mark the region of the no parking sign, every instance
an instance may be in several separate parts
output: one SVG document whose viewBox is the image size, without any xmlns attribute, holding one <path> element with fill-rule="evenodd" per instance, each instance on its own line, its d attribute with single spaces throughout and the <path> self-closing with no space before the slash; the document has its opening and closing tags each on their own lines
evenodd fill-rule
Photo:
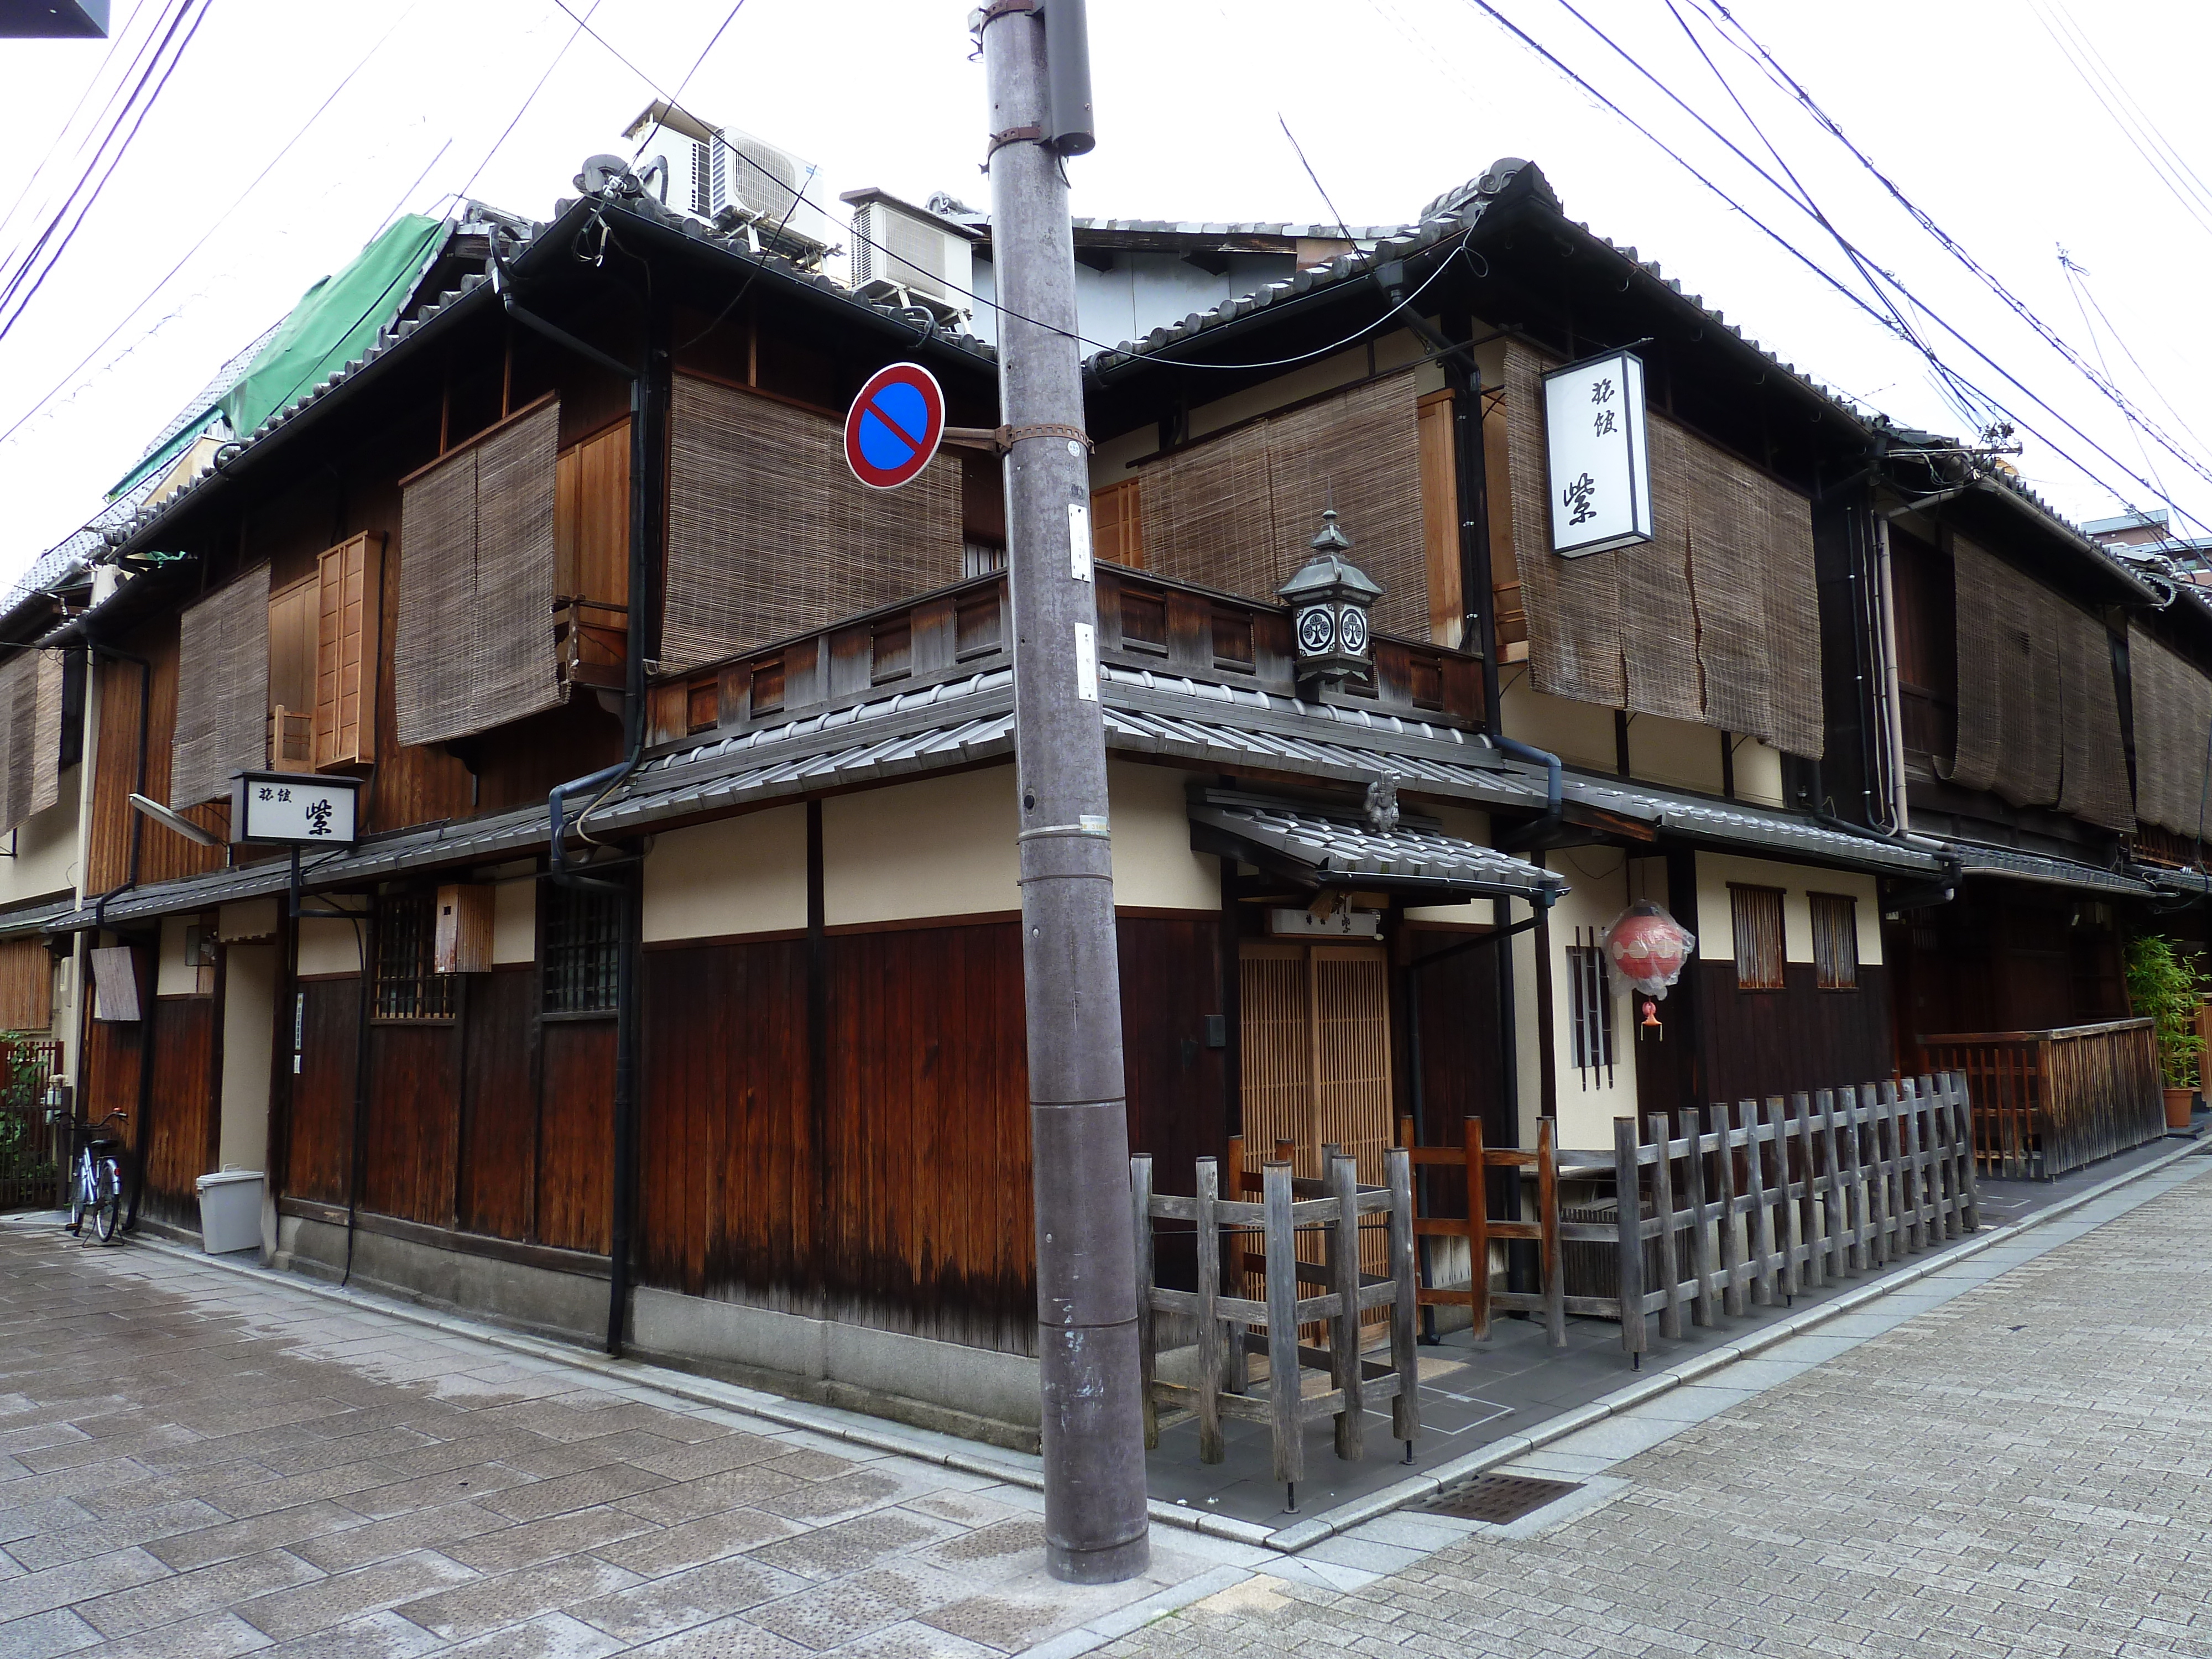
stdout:
<svg viewBox="0 0 2212 1659">
<path fill-rule="evenodd" d="M 866 382 L 851 404 L 844 426 L 844 453 L 853 475 L 866 486 L 878 489 L 896 489 L 917 477 L 936 455 L 945 433 L 945 404 L 940 386 L 930 371 L 916 363 L 901 362 L 882 368 Z"/>
</svg>

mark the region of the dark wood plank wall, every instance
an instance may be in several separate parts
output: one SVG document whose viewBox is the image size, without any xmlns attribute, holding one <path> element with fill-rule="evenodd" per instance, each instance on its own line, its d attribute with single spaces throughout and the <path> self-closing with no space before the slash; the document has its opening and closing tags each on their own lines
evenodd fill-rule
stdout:
<svg viewBox="0 0 2212 1659">
<path fill-rule="evenodd" d="M 610 1249 L 613 1103 L 616 1063 L 615 1021 L 609 1019 L 546 1021 L 540 1033 L 543 1057 L 537 1170 L 536 1238 L 542 1243 L 603 1255 Z"/>
<path fill-rule="evenodd" d="M 1460 951 L 1411 970 L 1415 984 L 1400 998 L 1408 1023 L 1419 1019 L 1418 1038 L 1409 1030 L 1402 1039 L 1409 1085 L 1415 1077 L 1410 1049 L 1419 1046 L 1418 1099 L 1410 1085 L 1401 1105 L 1415 1116 L 1421 1145 L 1463 1145 L 1464 1121 L 1470 1115 L 1482 1119 L 1486 1146 L 1517 1146 L 1520 1126 L 1508 1115 L 1499 1080 L 1498 953 L 1510 945 L 1488 945 Z M 1462 1218 L 1467 1212 L 1465 1184 L 1455 1171 L 1424 1170 L 1425 1215 Z M 1417 958 L 1466 944 L 1468 933 L 1408 925 L 1410 946 Z M 1512 1176 L 1502 1173 L 1492 1180 L 1493 1213 L 1499 1214 Z"/>
<path fill-rule="evenodd" d="M 362 1200 L 368 1208 L 387 1215 L 436 1225 L 450 1224 L 453 1205 L 459 1102 L 459 1041 L 453 1023 L 372 1024 L 369 1035 L 368 1132 L 366 1138 Z"/>
<path fill-rule="evenodd" d="M 1705 1103 L 1724 1102 L 1887 1079 L 1893 1073 L 1893 1040 L 1888 969 L 1862 963 L 1857 989 L 1847 991 L 1816 989 L 1812 964 L 1791 963 L 1785 966 L 1785 988 L 1780 991 L 1747 991 L 1737 988 L 1734 963 L 1695 963 Z"/>
<path fill-rule="evenodd" d="M 95 1122 L 114 1110 L 128 1114 L 121 1139 L 136 1152 L 140 1147 L 138 1085 L 142 1053 L 142 1035 L 140 1023 L 88 1020 L 85 1030 L 81 1117 Z"/>
<path fill-rule="evenodd" d="M 290 1079 L 284 1194 L 326 1203 L 345 1204 L 349 1199 L 360 1011 L 360 981 L 352 976 L 306 980 L 297 987 L 301 997 L 301 1069 Z"/>
<path fill-rule="evenodd" d="M 537 1155 L 537 1029 L 532 1004 L 537 976 L 528 966 L 496 969 L 471 982 L 469 994 L 457 1210 L 458 1224 L 466 1231 L 514 1240 L 527 1239 L 533 1222 Z"/>
<path fill-rule="evenodd" d="M 141 1211 L 182 1227 L 198 1224 L 197 1177 L 217 1167 L 219 1116 L 216 1097 L 214 997 L 204 995 L 161 997 L 153 1003 L 154 1037 L 152 1085 L 143 1139 L 144 1184 Z"/>
<path fill-rule="evenodd" d="M 88 889 L 97 894 L 120 887 L 129 878 L 133 822 L 140 818 L 127 797 L 137 789 L 141 670 L 137 664 L 106 660 L 99 665 L 100 694 L 95 783 L 88 862 Z M 150 663 L 150 703 L 144 793 L 166 805 L 169 789 L 178 681 L 178 621 L 173 616 L 137 630 L 124 647 Z M 222 868 L 222 848 L 201 847 L 148 821 L 137 832 L 141 840 L 138 878 L 143 883 L 162 881 Z M 211 805 L 192 809 L 185 816 L 219 834 L 227 834 L 228 805 Z"/>
</svg>

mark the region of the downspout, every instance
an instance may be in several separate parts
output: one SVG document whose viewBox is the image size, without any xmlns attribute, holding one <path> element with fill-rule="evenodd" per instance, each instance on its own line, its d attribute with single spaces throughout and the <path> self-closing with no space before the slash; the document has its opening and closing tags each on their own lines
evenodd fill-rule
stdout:
<svg viewBox="0 0 2212 1659">
<path fill-rule="evenodd" d="M 1881 638 L 1892 793 L 1892 813 L 1895 833 L 1902 839 L 1911 839 L 1909 805 L 1901 712 L 1901 693 L 1896 639 L 1894 593 L 1889 520 L 1878 514 L 1875 517 L 1877 602 L 1880 608 Z"/>
<path fill-rule="evenodd" d="M 1563 767 L 1560 757 L 1494 732 L 1489 740 L 1506 755 L 1531 763 L 1542 764 L 1547 771 L 1547 799 L 1544 814 L 1534 821 L 1510 833 L 1497 842 L 1501 850 L 1516 850 L 1534 845 L 1559 824 L 1563 817 Z"/>
</svg>

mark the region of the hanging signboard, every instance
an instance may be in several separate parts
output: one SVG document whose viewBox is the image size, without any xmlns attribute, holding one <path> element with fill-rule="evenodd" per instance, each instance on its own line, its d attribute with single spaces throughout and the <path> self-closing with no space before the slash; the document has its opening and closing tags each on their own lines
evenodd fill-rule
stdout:
<svg viewBox="0 0 2212 1659">
<path fill-rule="evenodd" d="M 234 774 L 231 817 L 234 842 L 301 847 L 350 847 L 357 842 L 356 804 L 362 780 L 346 776 L 296 773 L 243 772 Z"/>
<path fill-rule="evenodd" d="M 1552 550 L 1561 556 L 1577 557 L 1653 540 L 1643 364 L 1638 356 L 1622 350 L 1547 373 L 1543 379 Z"/>
</svg>

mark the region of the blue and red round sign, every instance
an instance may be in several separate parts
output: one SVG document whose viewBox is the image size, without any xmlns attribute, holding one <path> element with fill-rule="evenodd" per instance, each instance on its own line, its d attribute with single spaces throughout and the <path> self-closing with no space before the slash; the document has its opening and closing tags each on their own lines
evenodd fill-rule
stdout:
<svg viewBox="0 0 2212 1659">
<path fill-rule="evenodd" d="M 927 368 L 909 362 L 883 368 L 868 380 L 854 399 L 844 424 L 844 453 L 852 472 L 864 485 L 878 489 L 896 489 L 917 477 L 936 455 L 945 428 L 945 402 L 939 384 Z"/>
</svg>

